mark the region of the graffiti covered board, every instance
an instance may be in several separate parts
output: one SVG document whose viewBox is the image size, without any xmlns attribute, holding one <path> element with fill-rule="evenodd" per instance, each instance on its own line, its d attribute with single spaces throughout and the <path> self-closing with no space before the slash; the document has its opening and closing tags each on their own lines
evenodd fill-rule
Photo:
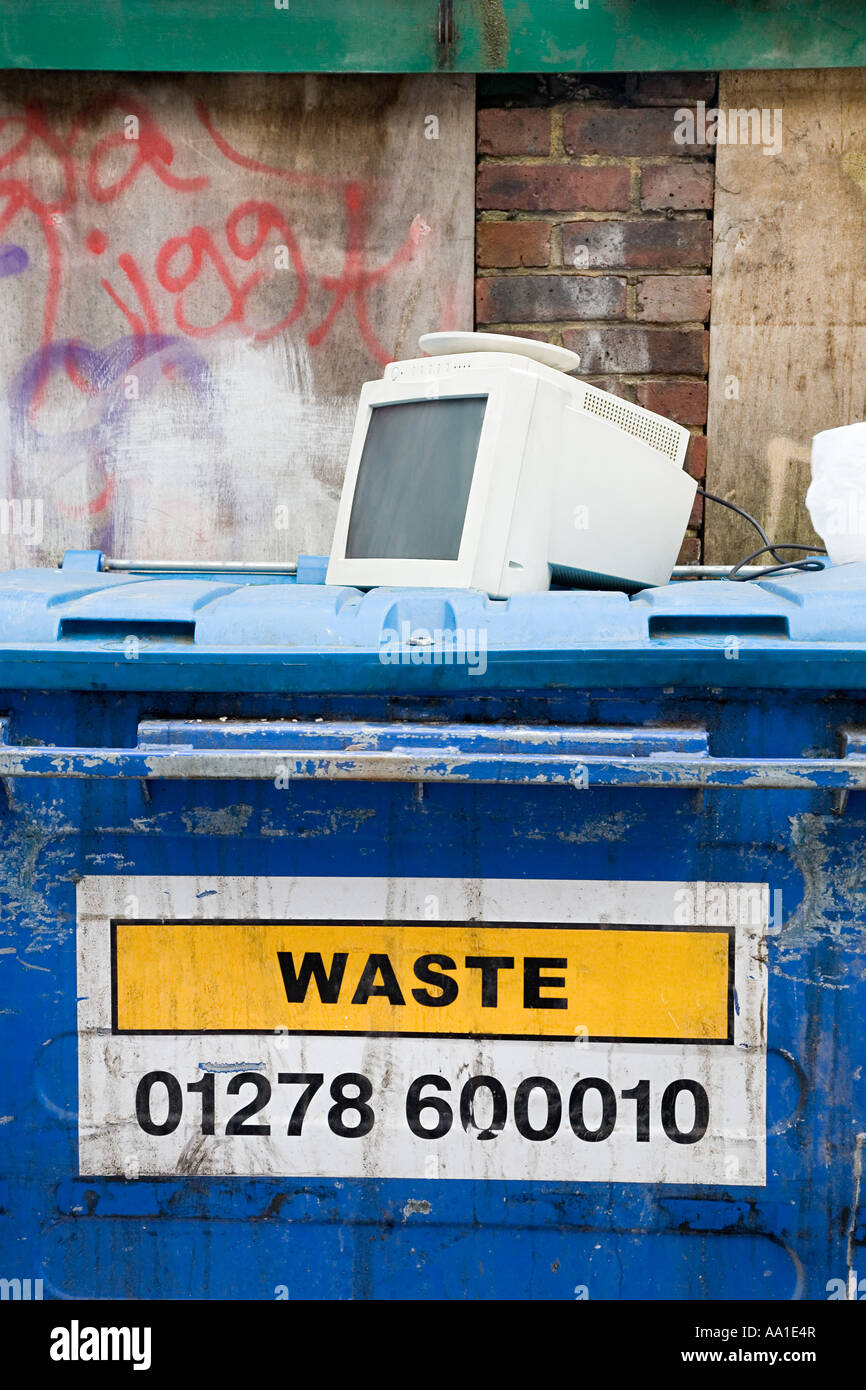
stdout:
<svg viewBox="0 0 866 1390">
<path fill-rule="evenodd" d="M 419 333 L 440 327 L 471 328 L 473 272 L 474 92 L 470 77 L 173 76 L 3 73 L 0 84 L 0 567 L 57 562 L 66 548 L 98 547 L 111 556 L 170 560 L 283 561 L 329 549 L 358 388 L 394 357 L 414 355 Z"/>
</svg>

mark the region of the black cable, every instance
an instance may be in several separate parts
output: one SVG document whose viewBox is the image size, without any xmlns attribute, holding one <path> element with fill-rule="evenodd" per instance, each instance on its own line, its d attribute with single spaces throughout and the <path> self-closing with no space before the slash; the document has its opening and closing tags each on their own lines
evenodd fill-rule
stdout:
<svg viewBox="0 0 866 1390">
<path fill-rule="evenodd" d="M 771 548 L 771 543 L 766 533 L 754 517 L 736 504 L 717 496 L 698 486 L 696 490 L 698 494 L 733 511 L 748 521 L 758 532 L 765 544 L 765 548 Z"/>
<path fill-rule="evenodd" d="M 811 551 L 814 556 L 827 554 L 827 551 L 808 544 L 794 543 L 773 543 L 758 521 L 743 508 L 700 487 L 696 487 L 697 494 L 729 509 L 741 516 L 751 524 L 765 543 L 762 547 L 737 563 L 725 577 L 735 582 L 746 582 L 789 570 L 817 571 L 825 567 L 815 559 L 785 562 L 777 551 L 789 549 Z M 779 563 L 775 566 L 769 566 L 756 575 L 742 575 L 737 572 L 759 556 L 768 552 Z"/>
<path fill-rule="evenodd" d="M 769 550 L 777 560 L 776 551 L 790 549 L 812 551 L 813 555 L 826 554 L 826 551 L 818 551 L 810 545 L 795 543 L 775 543 L 775 546 L 766 545 L 737 563 L 725 577 L 736 582 L 746 582 L 753 579 L 761 579 L 780 572 L 792 569 L 814 572 L 826 568 L 818 558 L 783 563 L 765 568 L 757 575 L 740 575 L 738 571 Z"/>
</svg>

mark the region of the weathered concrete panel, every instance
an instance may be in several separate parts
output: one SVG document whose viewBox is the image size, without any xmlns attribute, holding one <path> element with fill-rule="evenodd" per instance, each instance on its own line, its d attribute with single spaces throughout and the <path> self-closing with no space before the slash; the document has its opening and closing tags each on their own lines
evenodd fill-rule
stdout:
<svg viewBox="0 0 866 1390">
<path fill-rule="evenodd" d="M 278 561 L 329 548 L 358 387 L 394 356 L 411 355 L 420 331 L 472 326 L 474 149 L 474 79 L 466 77 L 160 76 L 5 73 L 0 78 L 0 496 L 0 566 L 56 562 L 66 547 L 98 546 L 114 556 Z"/>
</svg>

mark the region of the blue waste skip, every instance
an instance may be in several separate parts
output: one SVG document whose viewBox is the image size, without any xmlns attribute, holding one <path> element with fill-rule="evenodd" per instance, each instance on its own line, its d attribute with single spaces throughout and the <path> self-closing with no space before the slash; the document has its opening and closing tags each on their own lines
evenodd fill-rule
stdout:
<svg viewBox="0 0 866 1390">
<path fill-rule="evenodd" d="M 638 594 L 557 592 L 493 601 L 471 592 L 343 589 L 285 578 L 101 572 L 83 558 L 57 571 L 20 571 L 0 577 L 0 926 L 2 930 L 2 1277 L 41 1280 L 45 1298 L 826 1299 L 866 1292 L 863 1204 L 866 894 L 866 564 L 742 583 L 686 582 Z"/>
</svg>

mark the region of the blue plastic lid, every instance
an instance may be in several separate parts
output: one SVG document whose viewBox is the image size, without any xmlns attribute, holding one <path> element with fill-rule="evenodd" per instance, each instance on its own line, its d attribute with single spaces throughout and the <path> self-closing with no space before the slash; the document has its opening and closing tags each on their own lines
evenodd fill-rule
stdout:
<svg viewBox="0 0 866 1390">
<path fill-rule="evenodd" d="M 629 596 L 615 592 L 555 591 L 496 600 L 474 591 L 379 588 L 369 592 L 272 576 L 219 576 L 102 572 L 84 567 L 22 570 L 0 574 L 0 682 L 7 687 L 339 690 L 389 688 L 478 690 L 482 685 L 539 689 L 576 684 L 665 684 L 863 686 L 866 673 L 866 562 L 748 582 L 709 581 L 681 582 Z"/>
</svg>

